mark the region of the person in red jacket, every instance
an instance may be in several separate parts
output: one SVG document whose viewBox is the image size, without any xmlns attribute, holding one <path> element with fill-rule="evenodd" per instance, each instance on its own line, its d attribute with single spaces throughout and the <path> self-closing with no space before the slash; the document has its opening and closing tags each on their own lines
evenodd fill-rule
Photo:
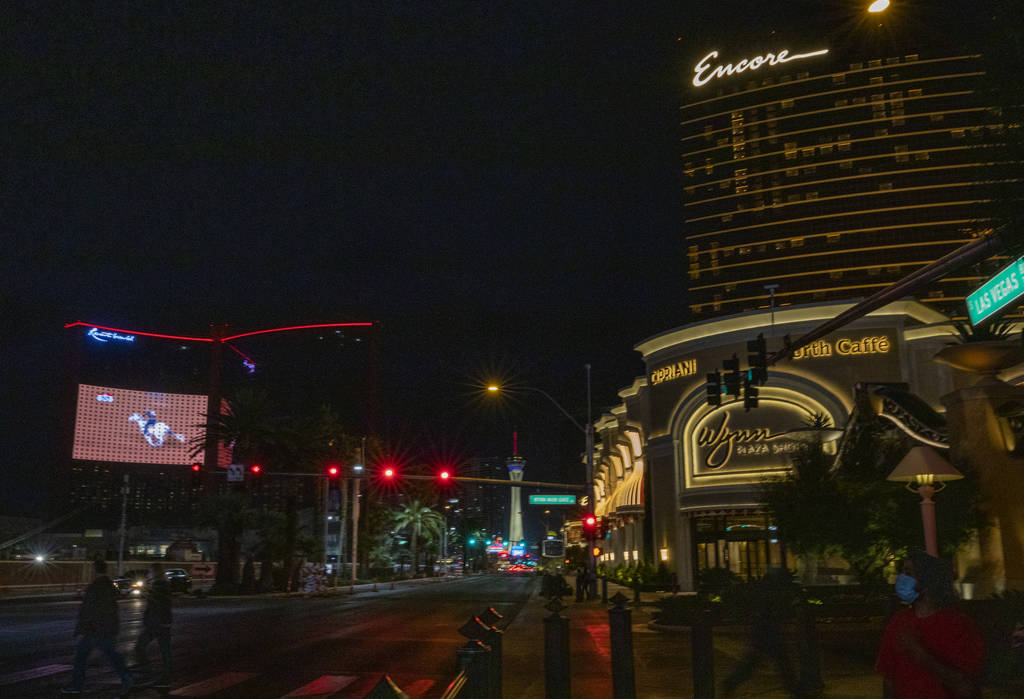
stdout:
<svg viewBox="0 0 1024 699">
<path fill-rule="evenodd" d="M 75 653 L 71 684 L 62 690 L 62 694 L 81 694 L 88 658 L 94 648 L 98 648 L 107 656 L 122 681 L 122 696 L 127 695 L 134 683 L 132 677 L 115 645 L 119 624 L 117 602 L 118 593 L 112 581 L 106 574 L 106 565 L 104 560 L 96 560 L 93 565 L 94 579 L 86 589 L 76 625 L 75 635 L 81 637 Z"/>
<path fill-rule="evenodd" d="M 909 606 L 893 615 L 885 630 L 876 662 L 876 669 L 884 678 L 888 695 L 900 699 L 952 699 L 960 697 L 980 697 L 980 676 L 984 652 L 983 638 L 975 623 L 955 606 L 956 596 L 952 586 L 952 572 L 949 563 L 921 552 L 906 562 L 896 582 L 896 592 L 902 602 Z"/>
</svg>

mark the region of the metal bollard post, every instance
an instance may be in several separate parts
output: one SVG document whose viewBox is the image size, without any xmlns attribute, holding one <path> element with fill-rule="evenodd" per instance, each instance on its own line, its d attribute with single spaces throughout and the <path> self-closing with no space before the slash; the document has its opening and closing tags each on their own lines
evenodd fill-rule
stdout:
<svg viewBox="0 0 1024 699">
<path fill-rule="evenodd" d="M 631 610 L 624 606 L 628 599 L 619 592 L 611 600 L 614 606 L 609 610 L 610 648 L 612 664 L 613 688 L 613 699 L 636 699 L 634 668 L 633 645 L 631 618 Z"/>
<path fill-rule="evenodd" d="M 503 632 L 495 627 L 491 626 L 484 638 L 484 643 L 491 647 L 490 658 L 490 679 L 491 699 L 502 699 L 503 677 L 502 644 Z"/>
<path fill-rule="evenodd" d="M 601 578 L 602 591 L 601 594 L 602 603 L 607 604 L 609 600 L 608 595 L 608 582 L 607 578 Z"/>
<path fill-rule="evenodd" d="M 714 699 L 715 693 L 713 659 L 713 627 L 710 609 L 702 609 L 696 613 L 691 626 L 692 638 L 692 667 L 693 695 L 694 699 Z"/>
<path fill-rule="evenodd" d="M 546 699 L 571 699 L 571 688 L 569 642 L 569 619 L 559 616 L 559 611 L 564 608 L 559 598 L 555 598 L 545 607 L 553 613 L 544 619 L 545 695 Z"/>
<path fill-rule="evenodd" d="M 821 678 L 820 653 L 816 628 L 815 609 L 809 604 L 803 601 L 797 609 L 799 627 L 798 643 L 800 660 L 798 688 L 803 692 L 813 692 L 821 689 L 824 685 Z"/>
<path fill-rule="evenodd" d="M 490 648 L 477 640 L 470 640 L 456 650 L 457 659 L 461 669 L 465 671 L 467 678 L 467 699 L 489 699 L 490 695 L 489 679 L 490 667 L 489 657 L 490 653 Z"/>
<path fill-rule="evenodd" d="M 504 617 L 492 607 L 489 607 L 477 616 L 486 624 L 497 628 L 498 624 Z"/>
</svg>

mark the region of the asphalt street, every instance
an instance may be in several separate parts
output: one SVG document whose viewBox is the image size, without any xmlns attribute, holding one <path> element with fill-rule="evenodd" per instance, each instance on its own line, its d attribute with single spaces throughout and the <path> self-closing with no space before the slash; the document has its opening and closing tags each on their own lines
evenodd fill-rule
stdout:
<svg viewBox="0 0 1024 699">
<path fill-rule="evenodd" d="M 438 697 L 457 673 L 455 649 L 465 641 L 457 629 L 472 616 L 491 606 L 512 621 L 536 586 L 536 579 L 505 576 L 482 576 L 390 590 L 383 584 L 378 591 L 320 597 L 176 598 L 172 643 L 174 660 L 173 696 L 204 697 L 362 696 L 382 674 L 389 674 L 411 697 Z M 69 679 L 78 602 L 38 602 L 0 605 L 0 696 L 37 697 L 56 696 Z M 119 682 L 103 656 L 94 652 L 86 678 L 86 696 L 116 696 Z M 127 655 L 140 629 L 143 601 L 127 600 L 120 602 L 121 628 L 117 647 Z M 155 676 L 158 663 L 134 671 L 139 682 Z M 158 696 L 155 691 L 142 688 L 132 696 Z M 150 649 L 150 659 L 160 658 L 155 644 Z"/>
</svg>

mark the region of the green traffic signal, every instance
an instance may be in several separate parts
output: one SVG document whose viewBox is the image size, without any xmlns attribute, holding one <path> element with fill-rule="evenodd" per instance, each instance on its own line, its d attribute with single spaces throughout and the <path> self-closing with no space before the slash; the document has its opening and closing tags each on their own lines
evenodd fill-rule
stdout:
<svg viewBox="0 0 1024 699">
<path fill-rule="evenodd" d="M 476 539 L 474 538 L 470 538 L 467 543 L 471 546 L 476 544 Z"/>
</svg>

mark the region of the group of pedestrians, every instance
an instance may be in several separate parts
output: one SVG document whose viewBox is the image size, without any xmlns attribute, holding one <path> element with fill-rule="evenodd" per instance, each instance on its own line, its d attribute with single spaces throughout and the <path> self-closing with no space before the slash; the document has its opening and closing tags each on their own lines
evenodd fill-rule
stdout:
<svg viewBox="0 0 1024 699">
<path fill-rule="evenodd" d="M 119 629 L 118 599 L 119 593 L 112 580 L 106 575 L 106 561 L 96 560 L 93 565 L 94 578 L 85 591 L 75 631 L 76 637 L 80 637 L 75 652 L 71 683 L 62 690 L 63 694 L 81 694 L 88 659 L 94 649 L 99 649 L 108 658 L 121 680 L 121 695 L 126 696 L 135 684 L 133 676 L 115 645 Z M 142 629 L 134 647 L 136 665 L 140 667 L 148 664 L 148 646 L 155 640 L 159 645 L 162 661 L 161 672 L 153 688 L 169 690 L 171 667 L 170 633 L 172 618 L 171 588 L 159 566 L 152 566 L 150 580 L 146 587 L 146 601 Z"/>
</svg>

